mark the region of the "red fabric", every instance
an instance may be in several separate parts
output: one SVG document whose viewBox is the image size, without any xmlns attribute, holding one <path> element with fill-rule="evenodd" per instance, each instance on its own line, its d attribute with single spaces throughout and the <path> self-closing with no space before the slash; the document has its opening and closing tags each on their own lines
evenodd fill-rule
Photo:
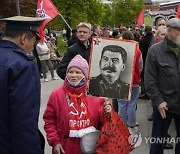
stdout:
<svg viewBox="0 0 180 154">
<path fill-rule="evenodd" d="M 122 121 L 120 117 L 116 112 L 111 112 L 113 113 L 106 115 L 108 116 L 107 120 L 102 128 L 99 138 L 99 139 L 96 145 L 96 153 L 99 154 L 128 154 L 133 149 L 128 142 L 128 137 L 129 139 L 130 134 L 127 127 L 126 126 Z"/>
<path fill-rule="evenodd" d="M 48 101 L 46 109 L 44 113 L 43 118 L 45 122 L 44 128 L 46 133 L 47 140 L 49 144 L 49 145 L 53 147 L 59 143 L 61 143 L 63 147 L 65 150 L 66 154 L 71 154 L 73 153 L 78 154 L 82 154 L 82 153 L 80 149 L 80 139 L 78 138 L 69 138 L 69 107 L 66 98 L 66 93 L 65 88 L 66 88 L 73 93 L 79 94 L 81 92 L 85 90 L 86 86 L 86 85 L 80 88 L 75 88 L 68 86 L 65 82 L 64 85 L 60 87 L 55 89 L 51 94 Z M 100 129 L 100 125 L 102 117 L 101 115 L 102 113 L 104 99 L 101 99 L 97 97 L 90 96 L 86 96 L 86 99 L 88 103 L 88 107 L 91 113 L 93 121 L 93 126 L 98 129 Z M 77 91 L 75 90 L 78 89 Z"/>
<path fill-rule="evenodd" d="M 85 98 L 85 94 L 81 93 L 80 95 L 72 94 L 69 93 L 68 95 L 70 96 L 70 102 L 72 102 L 72 103 L 69 108 L 69 114 L 70 112 L 69 119 L 71 121 L 69 130 L 79 130 L 92 126 L 91 114 L 88 108 L 88 103 Z"/>
<path fill-rule="evenodd" d="M 141 80 L 140 74 L 141 74 L 140 68 L 138 67 L 140 67 L 139 64 L 139 60 L 142 53 L 141 52 L 139 48 L 137 47 L 136 46 L 135 57 L 134 71 L 133 76 L 133 84 L 139 84 Z"/>
<path fill-rule="evenodd" d="M 44 34 L 43 32 L 44 28 L 46 25 L 48 23 L 59 14 L 59 12 L 52 2 L 51 0 L 38 0 L 37 6 L 37 10 L 36 10 L 38 17 L 46 18 L 45 19 L 45 20 L 41 26 L 40 25 L 39 31 L 41 42 L 45 41 L 44 40 Z"/>
<path fill-rule="evenodd" d="M 179 3 L 176 15 L 176 18 L 180 18 L 180 3 Z"/>
<path fill-rule="evenodd" d="M 139 26 L 143 24 L 144 24 L 144 9 L 142 9 L 139 16 L 137 20 L 137 24 L 135 25 Z"/>
<path fill-rule="evenodd" d="M 155 40 L 155 43 L 158 43 L 159 41 L 159 39 L 157 37 Z"/>
</svg>

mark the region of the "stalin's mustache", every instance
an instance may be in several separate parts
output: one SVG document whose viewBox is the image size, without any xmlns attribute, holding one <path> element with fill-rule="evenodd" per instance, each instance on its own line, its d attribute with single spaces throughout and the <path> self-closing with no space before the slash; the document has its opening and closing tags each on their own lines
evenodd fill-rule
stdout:
<svg viewBox="0 0 180 154">
<path fill-rule="evenodd" d="M 112 72 L 116 72 L 116 70 L 114 66 L 110 67 L 108 66 L 106 67 L 105 67 L 101 70 L 108 70 Z"/>
</svg>

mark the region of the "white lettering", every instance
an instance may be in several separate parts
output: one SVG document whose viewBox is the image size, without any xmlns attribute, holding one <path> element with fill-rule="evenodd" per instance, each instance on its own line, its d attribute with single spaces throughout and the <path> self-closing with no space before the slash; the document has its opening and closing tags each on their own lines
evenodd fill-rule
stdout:
<svg viewBox="0 0 180 154">
<path fill-rule="evenodd" d="M 148 137 L 145 137 L 145 141 L 146 143 L 150 143 L 150 137 L 146 138 Z"/>
<path fill-rule="evenodd" d="M 177 137 L 176 140 L 176 144 L 180 142 L 180 137 Z"/>
<path fill-rule="evenodd" d="M 88 120 L 69 120 L 69 126 L 72 127 L 88 127 L 90 124 L 90 119 L 86 119 Z"/>
<path fill-rule="evenodd" d="M 156 138 L 150 138 L 150 143 L 152 144 L 156 143 Z"/>
<path fill-rule="evenodd" d="M 171 140 L 170 138 L 168 143 L 176 143 L 176 142 L 175 138 L 171 138 Z"/>
<path fill-rule="evenodd" d="M 159 138 L 158 136 L 156 143 L 163 143 L 163 138 Z M 156 138 L 155 137 L 155 139 L 156 139 Z"/>
<path fill-rule="evenodd" d="M 154 143 L 159 144 L 169 143 L 172 144 L 176 144 L 180 142 L 180 137 L 175 138 L 175 137 L 170 138 L 162 137 L 144 137 L 145 141 L 145 143 L 156 144 Z"/>
<path fill-rule="evenodd" d="M 81 111 L 79 118 L 80 120 L 82 116 L 87 114 L 87 112 L 86 107 L 84 103 L 80 103 L 82 104 L 80 105 L 84 110 L 85 111 Z"/>
</svg>

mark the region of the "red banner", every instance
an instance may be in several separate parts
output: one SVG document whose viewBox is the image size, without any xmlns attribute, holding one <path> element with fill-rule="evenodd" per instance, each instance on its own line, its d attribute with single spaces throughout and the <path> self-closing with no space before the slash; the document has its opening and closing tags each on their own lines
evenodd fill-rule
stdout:
<svg viewBox="0 0 180 154">
<path fill-rule="evenodd" d="M 144 9 L 142 9 L 139 16 L 137 20 L 137 24 L 135 25 L 139 26 L 143 24 L 144 24 Z"/>
<path fill-rule="evenodd" d="M 180 18 L 180 3 L 179 3 L 176 15 L 176 18 Z"/>
<path fill-rule="evenodd" d="M 51 0 L 38 0 L 37 6 L 37 10 L 36 10 L 38 18 L 39 17 L 45 18 L 45 20 L 39 29 L 39 33 L 41 40 L 42 43 L 44 40 L 44 34 L 43 32 L 44 28 L 46 25 L 48 23 L 60 13 L 54 5 Z"/>
</svg>

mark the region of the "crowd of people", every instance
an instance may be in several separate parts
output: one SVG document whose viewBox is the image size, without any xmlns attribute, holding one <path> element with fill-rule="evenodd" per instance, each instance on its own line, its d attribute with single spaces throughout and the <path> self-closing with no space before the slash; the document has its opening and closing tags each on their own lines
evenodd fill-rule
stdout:
<svg viewBox="0 0 180 154">
<path fill-rule="evenodd" d="M 135 148 L 135 144 L 130 136 L 138 131 L 138 124 L 136 118 L 137 102 L 137 98 L 151 100 L 153 111 L 152 116 L 148 119 L 153 120 L 152 127 L 152 137 L 157 138 L 164 138 L 166 142 L 162 143 L 157 142 L 151 144 L 150 150 L 150 154 L 163 154 L 164 149 L 174 147 L 167 142 L 170 137 L 168 130 L 173 118 L 178 139 L 180 137 L 180 128 L 178 123 L 180 120 L 180 78 L 179 74 L 180 64 L 179 60 L 180 46 L 180 19 L 174 18 L 167 21 L 162 18 L 158 18 L 155 22 L 155 27 L 147 26 L 142 26 L 111 28 L 107 26 L 102 29 L 100 25 L 96 24 L 91 27 L 91 23 L 82 22 L 77 25 L 77 28 L 72 30 L 73 36 L 68 42 L 67 50 L 61 60 L 58 54 L 57 39 L 54 29 L 48 30 L 44 28 L 44 38 L 43 42 L 39 41 L 38 28 L 42 23 L 43 19 L 32 17 L 17 16 L 3 19 L 6 24 L 6 29 L 0 41 L 0 68 L 1 72 L 0 79 L 1 86 L 0 91 L 1 104 L 0 111 L 0 153 L 7 154 L 44 154 L 44 138 L 38 128 L 38 121 L 40 106 L 40 75 L 48 83 L 47 73 L 50 69 L 52 80 L 58 80 L 53 69 L 57 69 L 58 76 L 64 81 L 62 86 L 55 88 L 50 95 L 43 117 L 47 141 L 52 148 L 52 154 L 58 154 L 62 153 L 71 154 L 82 154 L 81 142 L 81 138 L 86 135 L 100 130 L 98 141 L 94 152 L 102 154 L 104 153 L 127 154 Z M 131 98 L 129 100 L 125 99 L 118 99 L 114 98 L 111 103 L 109 98 L 97 96 L 92 96 L 88 94 L 89 78 L 89 66 L 92 36 L 98 37 L 130 40 L 136 43 L 132 84 Z M 124 87 L 129 88 L 128 84 L 122 82 L 119 77 L 115 79 L 113 75 L 106 76 L 106 69 L 111 72 L 119 74 L 124 70 L 127 57 L 127 53 L 122 47 L 114 45 L 104 46 L 99 64 L 102 69 L 99 79 L 99 83 L 103 83 L 109 90 L 114 90 L 117 85 Z M 180 149 L 179 139 L 175 148 L 175 154 L 179 154 Z M 89 86 L 96 91 L 98 85 L 94 84 Z M 38 66 L 34 63 L 32 52 L 36 58 Z M 139 97 L 139 91 L 141 85 L 141 94 Z"/>
<path fill-rule="evenodd" d="M 155 27 L 148 26 L 142 27 L 137 27 L 137 26 L 129 28 L 123 27 L 112 29 L 108 27 L 101 28 L 100 25 L 94 25 L 91 29 L 88 23 L 84 23 L 83 27 L 77 27 L 77 39 L 78 37 L 77 43 L 68 49 L 64 57 L 61 62 L 57 71 L 60 77 L 63 79 L 65 78 L 60 76 L 63 74 L 62 70 L 67 68 L 67 65 L 72 58 L 77 54 L 81 54 L 89 63 L 89 58 L 90 46 L 88 46 L 92 36 L 101 37 L 107 37 L 111 38 L 132 40 L 136 41 L 138 44 L 137 50 L 135 55 L 137 56 L 136 60 L 135 71 L 133 78 L 133 86 L 132 93 L 130 101 L 119 100 L 113 99 L 114 110 L 116 110 L 122 118 L 124 122 L 129 128 L 130 132 L 138 131 L 137 126 L 139 125 L 136 120 L 137 98 L 144 99 L 150 99 L 153 104 L 154 100 L 153 101 L 151 95 L 147 94 L 146 89 L 148 89 L 148 83 L 145 83 L 145 78 L 147 79 L 145 74 L 146 66 L 147 68 L 146 59 L 149 51 L 151 47 L 162 42 L 165 38 L 168 39 L 168 34 L 172 35 L 172 32 L 168 33 L 168 30 L 172 28 L 179 30 L 179 19 L 176 19 L 173 23 L 172 21 L 173 19 L 170 20 L 168 26 L 166 26 L 166 20 L 163 18 L 158 18 L 155 22 Z M 163 131 L 156 131 L 157 125 L 157 121 L 153 119 L 155 112 L 158 108 L 153 105 L 153 113 L 148 119 L 149 121 L 153 121 L 153 128 L 152 137 L 163 137 L 167 139 L 171 137 L 168 133 L 168 129 L 171 123 L 172 118 L 176 117 L 178 115 L 171 115 L 163 121 L 167 121 L 163 125 L 159 123 L 159 129 L 163 128 Z M 151 149 L 151 153 L 155 154 L 159 152 L 159 149 L 163 154 L 163 149 L 173 149 L 173 145 L 167 141 L 162 144 L 152 144 Z M 179 49 L 178 40 L 179 36 L 178 35 L 174 38 L 170 37 L 170 39 L 177 48 L 176 53 L 177 53 Z M 158 83 L 156 83 L 156 89 L 159 88 L 160 93 L 161 90 Z M 97 91 L 97 83 L 92 86 Z M 141 94 L 139 97 L 139 84 L 141 87 Z M 179 135 L 179 131 L 176 126 L 177 134 L 177 138 Z M 176 154 L 178 150 L 178 143 L 176 146 Z M 76 51 L 77 45 L 81 50 Z M 90 37 L 90 32 L 92 29 L 92 34 Z M 172 89 L 177 89 L 174 85 Z M 105 82 L 106 81 L 111 84 L 106 78 Z M 101 83 L 102 78 L 98 83 Z M 112 51 L 109 48 L 108 51 Z M 161 97 L 165 99 L 163 95 Z M 158 69 L 157 66 L 154 68 Z M 84 30 L 85 32 L 80 32 Z M 123 56 L 121 54 L 122 58 L 123 60 Z M 151 65 L 150 63 L 147 65 Z M 84 40 L 81 39 L 84 38 Z M 66 70 L 63 71 L 66 72 Z M 178 103 L 178 101 L 175 102 Z M 167 108 L 164 109 L 167 110 Z"/>
<path fill-rule="evenodd" d="M 60 61 L 61 60 L 61 56 L 59 51 L 57 47 L 57 38 L 55 33 L 53 29 L 50 31 L 47 30 L 49 29 L 44 29 L 44 40 L 43 42 L 39 40 L 40 41 L 37 41 L 33 52 L 36 58 L 37 63 L 39 70 L 40 77 L 44 78 L 44 81 L 47 82 L 50 80 L 47 77 L 47 73 L 49 69 L 50 71 L 52 80 L 58 80 L 58 79 L 54 74 L 54 69 L 56 68 Z"/>
</svg>

